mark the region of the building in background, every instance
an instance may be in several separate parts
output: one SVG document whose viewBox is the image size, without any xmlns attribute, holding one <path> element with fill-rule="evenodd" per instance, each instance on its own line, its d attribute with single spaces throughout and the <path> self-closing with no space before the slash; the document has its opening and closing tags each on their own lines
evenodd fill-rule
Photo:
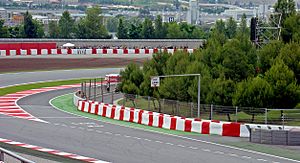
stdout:
<svg viewBox="0 0 300 163">
<path fill-rule="evenodd" d="M 196 0 L 190 0 L 189 3 L 189 7 L 187 15 L 187 22 L 190 24 L 199 24 L 199 8 L 198 1 Z"/>
</svg>

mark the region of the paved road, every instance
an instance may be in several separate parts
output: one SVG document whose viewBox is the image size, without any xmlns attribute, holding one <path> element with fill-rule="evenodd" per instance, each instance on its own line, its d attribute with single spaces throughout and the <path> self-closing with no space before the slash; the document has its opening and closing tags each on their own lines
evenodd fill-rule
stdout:
<svg viewBox="0 0 300 163">
<path fill-rule="evenodd" d="M 121 69 L 122 68 L 100 68 L 96 69 L 90 69 L 70 70 L 66 70 L 46 71 L 28 72 L 14 73 L 0 74 L 0 88 L 5 87 L 10 85 L 14 85 L 24 83 L 52 80 L 64 80 L 78 78 L 79 78 L 100 77 L 110 73 L 119 73 Z"/>
<path fill-rule="evenodd" d="M 210 163 L 223 162 L 237 163 L 250 162 L 289 162 L 289 161 L 267 156 L 242 151 L 216 145 L 205 143 L 206 140 L 223 139 L 227 141 L 236 141 L 236 138 L 224 137 L 213 137 L 201 135 L 197 136 L 179 137 L 167 135 L 125 127 L 79 117 L 56 110 L 49 105 L 49 100 L 59 95 L 74 91 L 72 89 L 55 91 L 30 96 L 22 99 L 18 103 L 19 105 L 34 116 L 49 122 L 49 124 L 43 123 L 39 123 L 25 120 L 6 117 L 1 115 L 0 118 L 0 137 L 53 149 L 69 152 L 113 162 L 206 162 Z"/>
</svg>

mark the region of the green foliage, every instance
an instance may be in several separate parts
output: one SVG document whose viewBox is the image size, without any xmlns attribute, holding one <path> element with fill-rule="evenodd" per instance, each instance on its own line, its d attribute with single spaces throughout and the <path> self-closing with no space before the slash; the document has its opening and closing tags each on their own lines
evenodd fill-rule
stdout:
<svg viewBox="0 0 300 163">
<path fill-rule="evenodd" d="M 0 20 L 0 38 L 8 38 L 9 36 L 9 32 L 7 27 L 5 26 L 4 25 L 4 20 Z"/>
<path fill-rule="evenodd" d="M 271 65 L 273 65 L 275 58 L 279 55 L 280 49 L 284 46 L 282 42 L 278 41 L 272 41 L 272 42 L 268 44 L 261 49 L 260 49 L 258 53 L 260 73 L 264 73 L 265 72 L 269 69 L 270 69 Z"/>
<path fill-rule="evenodd" d="M 74 21 L 71 17 L 69 12 L 68 11 L 64 11 L 60 20 L 59 21 L 59 37 L 62 38 L 72 38 L 73 36 L 75 27 L 74 26 Z"/>
<path fill-rule="evenodd" d="M 279 59 L 277 59 L 275 63 L 265 74 L 266 79 L 271 85 L 274 91 L 275 96 L 274 97 L 273 102 L 273 107 L 276 108 L 294 108 L 297 104 L 299 101 L 300 89 L 298 85 L 297 86 L 296 81 L 294 73 L 288 66 L 284 64 L 283 60 Z"/>
<path fill-rule="evenodd" d="M 122 92 L 130 94 L 138 94 L 140 93 L 139 88 L 141 84 L 143 81 L 144 76 L 142 72 L 142 71 L 138 65 L 132 63 L 128 65 L 124 71 L 121 71 L 120 75 L 122 76 L 122 82 L 120 86 Z"/>
<path fill-rule="evenodd" d="M 231 18 L 227 20 L 226 25 L 226 34 L 229 39 L 230 39 L 234 38 L 237 32 L 237 24 L 235 20 L 231 17 L 229 17 Z"/>
<path fill-rule="evenodd" d="M 54 21 L 50 21 L 49 24 L 49 37 L 52 38 L 59 38 L 60 33 L 59 30 L 58 24 Z"/>
<path fill-rule="evenodd" d="M 145 39 L 149 39 L 154 38 L 154 28 L 152 22 L 149 18 L 145 18 L 144 23 L 143 21 L 142 32 L 142 37 Z"/>
<path fill-rule="evenodd" d="M 294 0 L 278 0 L 274 7 L 276 13 L 277 12 L 282 14 L 282 17 L 283 21 L 289 16 L 296 13 L 296 9 L 295 4 L 296 4 Z"/>
<path fill-rule="evenodd" d="M 101 15 L 100 17 L 101 12 L 100 8 L 97 6 L 93 6 L 92 8 L 88 8 L 86 11 L 86 17 L 85 17 L 79 21 L 77 26 L 77 30 L 76 35 L 77 33 L 77 38 L 88 39 L 98 39 L 111 38 L 111 37 L 103 24 L 103 19 Z"/>
<path fill-rule="evenodd" d="M 119 21 L 117 33 L 117 37 L 120 39 L 124 39 L 128 38 L 128 31 L 126 27 L 123 22 L 124 21 L 123 18 L 120 18 Z M 130 34 L 133 35 L 133 31 L 135 32 L 134 30 L 136 29 L 132 29 L 134 27 L 131 27 L 131 32 Z"/>
<path fill-rule="evenodd" d="M 116 17 L 112 17 L 114 18 L 109 18 L 107 22 L 106 27 L 109 32 L 117 32 L 118 31 L 118 27 L 119 19 Z"/>
<path fill-rule="evenodd" d="M 284 41 L 287 42 L 293 41 L 298 42 L 300 41 L 300 15 L 299 13 L 290 16 L 286 18 L 283 25 L 284 27 L 282 32 L 282 36 Z"/>
<path fill-rule="evenodd" d="M 38 36 L 37 30 L 38 28 L 36 24 L 33 20 L 31 14 L 27 13 L 29 12 L 27 11 L 24 16 L 24 33 L 26 38 L 37 38 Z"/>
</svg>

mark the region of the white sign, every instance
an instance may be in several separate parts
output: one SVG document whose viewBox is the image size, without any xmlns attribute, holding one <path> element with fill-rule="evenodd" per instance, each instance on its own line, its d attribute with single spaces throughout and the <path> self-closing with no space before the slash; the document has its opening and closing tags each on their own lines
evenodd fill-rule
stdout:
<svg viewBox="0 0 300 163">
<path fill-rule="evenodd" d="M 160 80 L 159 77 L 151 77 L 151 87 L 159 87 Z"/>
</svg>

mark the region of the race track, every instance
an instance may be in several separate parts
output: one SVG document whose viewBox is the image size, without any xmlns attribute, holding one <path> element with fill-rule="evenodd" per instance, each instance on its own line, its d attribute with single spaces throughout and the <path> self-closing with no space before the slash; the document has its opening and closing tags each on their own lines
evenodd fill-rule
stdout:
<svg viewBox="0 0 300 163">
<path fill-rule="evenodd" d="M 68 93 L 72 92 L 76 89 L 69 89 L 46 92 L 26 97 L 18 101 L 19 105 L 30 114 L 49 123 L 42 123 L 0 115 L 0 138 L 10 139 L 25 143 L 77 154 L 111 162 L 173 162 L 201 162 L 205 163 L 228 162 L 232 163 L 255 162 L 269 162 L 273 163 L 278 162 L 293 162 L 293 161 L 263 154 L 256 152 L 233 148 L 213 143 L 221 140 L 228 141 L 245 141 L 240 138 L 200 135 L 188 136 L 178 136 L 152 132 L 139 129 L 125 127 L 100 121 L 92 120 L 69 114 L 55 109 L 48 102 L 53 98 Z M 1 87 L 17 84 L 47 80 L 69 79 L 79 77 L 90 77 L 101 76 L 108 73 L 116 73 L 120 69 L 98 69 L 94 70 L 81 70 L 45 72 L 18 73 L 12 74 L 1 74 Z"/>
</svg>

